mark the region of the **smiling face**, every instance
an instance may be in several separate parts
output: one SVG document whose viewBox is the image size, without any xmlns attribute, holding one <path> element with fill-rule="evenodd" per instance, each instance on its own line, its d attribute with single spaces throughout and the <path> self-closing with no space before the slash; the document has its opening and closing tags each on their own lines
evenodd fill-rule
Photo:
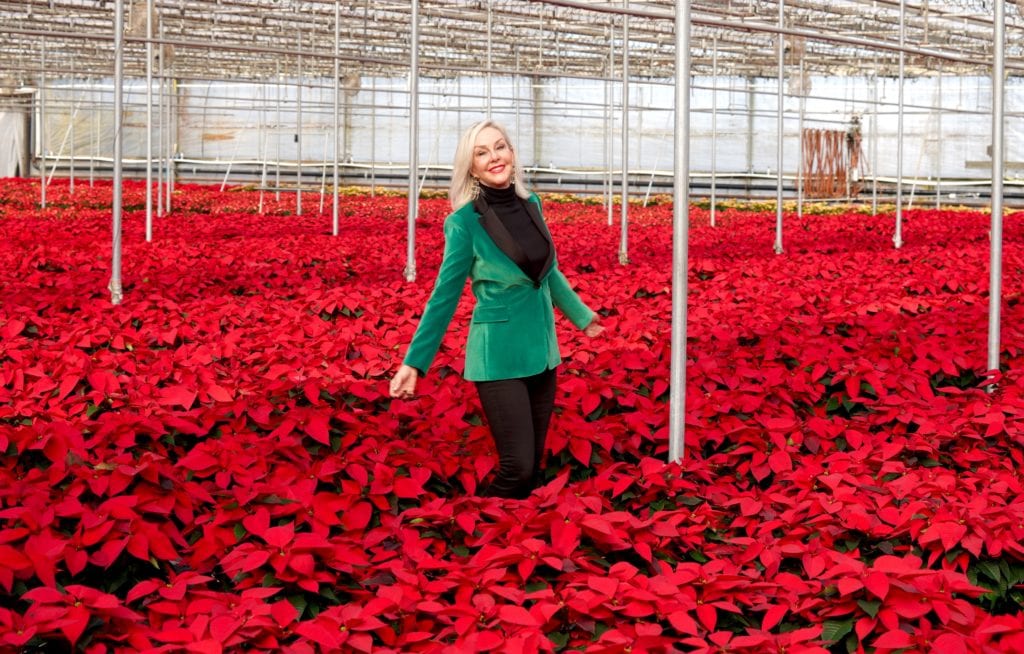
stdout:
<svg viewBox="0 0 1024 654">
<path fill-rule="evenodd" d="M 502 134 L 499 130 L 493 127 L 486 127 L 480 131 L 475 140 L 473 151 L 473 162 L 470 172 L 472 176 L 477 178 L 483 184 L 492 188 L 506 188 L 511 184 L 515 159 L 514 153 Z"/>
</svg>

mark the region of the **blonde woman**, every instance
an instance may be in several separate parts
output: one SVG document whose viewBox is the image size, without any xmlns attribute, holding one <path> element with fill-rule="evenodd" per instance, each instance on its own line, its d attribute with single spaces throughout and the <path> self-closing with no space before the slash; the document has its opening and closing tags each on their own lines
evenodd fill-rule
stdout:
<svg viewBox="0 0 1024 654">
<path fill-rule="evenodd" d="M 449 196 L 454 210 L 444 222 L 445 250 L 434 288 L 402 364 L 390 382 L 391 397 L 412 398 L 419 378 L 427 371 L 447 330 L 468 276 L 476 301 L 465 352 L 465 379 L 474 382 L 500 459 L 495 479 L 480 493 L 487 496 L 525 498 L 541 478 L 540 464 L 556 391 L 556 368 L 561 361 L 555 330 L 554 306 L 589 337 L 596 337 L 603 331 L 594 314 L 581 300 L 558 269 L 553 242 L 542 217 L 540 199 L 526 188 L 511 140 L 502 125 L 490 120 L 473 124 L 461 137 L 456 150 Z"/>
</svg>

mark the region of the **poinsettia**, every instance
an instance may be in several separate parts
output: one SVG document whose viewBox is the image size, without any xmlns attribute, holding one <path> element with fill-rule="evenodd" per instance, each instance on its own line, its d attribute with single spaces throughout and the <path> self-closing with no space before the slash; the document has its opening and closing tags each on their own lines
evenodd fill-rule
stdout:
<svg viewBox="0 0 1024 654">
<path fill-rule="evenodd" d="M 0 444 L 8 455 L 0 469 L 0 587 L 15 599 L 0 612 L 5 647 L 69 646 L 218 652 L 235 647 L 299 653 L 334 648 L 370 651 L 655 651 L 677 646 L 698 651 L 1019 650 L 1024 529 L 1022 422 L 1024 411 L 1021 214 L 1006 217 L 1001 371 L 984 371 L 987 307 L 988 215 L 965 210 L 907 210 L 905 247 L 891 248 L 892 215 L 870 215 L 855 206 L 823 215 L 786 213 L 787 252 L 776 256 L 764 236 L 775 212 L 724 210 L 713 229 L 705 209 L 692 208 L 684 459 L 667 466 L 671 290 L 671 206 L 660 203 L 631 209 L 630 264 L 622 267 L 603 206 L 564 199 L 544 205 L 563 271 L 608 329 L 600 339 L 585 339 L 559 316 L 560 386 L 544 458 L 546 483 L 523 502 L 473 497 L 496 471 L 495 451 L 473 387 L 462 380 L 462 352 L 473 302 L 466 294 L 415 401 L 387 398 L 387 382 L 416 326 L 441 257 L 446 201 L 423 198 L 416 228 L 418 281 L 403 281 L 406 198 L 347 193 L 341 199 L 342 235 L 331 237 L 329 214 L 292 215 L 294 198 L 249 190 L 177 185 L 171 214 L 156 223 L 153 243 L 144 242 L 144 186 L 125 183 L 124 303 L 110 306 L 108 252 L 110 184 L 51 184 L 47 209 L 38 208 L 38 180 L 4 179 L 0 188 Z"/>
</svg>

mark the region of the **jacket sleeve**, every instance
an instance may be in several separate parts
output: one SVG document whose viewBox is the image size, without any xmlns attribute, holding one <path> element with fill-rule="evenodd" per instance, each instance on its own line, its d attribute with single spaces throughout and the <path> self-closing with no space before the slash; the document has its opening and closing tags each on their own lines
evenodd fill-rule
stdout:
<svg viewBox="0 0 1024 654">
<path fill-rule="evenodd" d="M 595 314 L 582 300 L 572 288 L 564 275 L 558 268 L 556 263 L 548 277 L 548 282 L 553 303 L 578 329 L 584 329 L 593 321 Z"/>
<path fill-rule="evenodd" d="M 548 282 L 553 304 L 579 329 L 584 329 L 592 322 L 596 314 L 587 306 L 573 289 L 564 275 L 558 268 L 557 259 L 548 277 Z M 538 195 L 534 193 L 531 197 L 531 201 L 535 203 L 538 209 L 543 209 Z"/>
<path fill-rule="evenodd" d="M 433 290 L 403 362 L 425 374 L 434 358 L 459 302 L 473 262 L 473 250 L 470 236 L 456 221 L 453 217 L 449 216 L 444 223 L 445 247 L 443 257 Z"/>
</svg>

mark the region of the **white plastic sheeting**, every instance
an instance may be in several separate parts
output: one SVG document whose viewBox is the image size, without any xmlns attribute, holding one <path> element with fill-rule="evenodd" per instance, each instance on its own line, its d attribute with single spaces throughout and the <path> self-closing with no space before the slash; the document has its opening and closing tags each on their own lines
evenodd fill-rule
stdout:
<svg viewBox="0 0 1024 654">
<path fill-rule="evenodd" d="M 617 98 L 618 82 L 518 77 L 492 80 L 492 115 L 511 129 L 521 158 L 531 166 L 579 171 L 620 170 L 618 151 L 606 163 L 604 138 L 610 128 L 618 141 L 622 122 L 617 109 L 609 125 L 604 104 L 606 83 Z M 299 151 L 294 79 L 268 83 L 192 82 L 179 85 L 176 123 L 177 155 L 180 159 L 230 163 L 270 161 L 294 162 Z M 903 170 L 906 179 L 987 179 L 991 171 L 977 163 L 989 161 L 991 79 L 977 77 L 929 76 L 906 79 Z M 710 172 L 712 146 L 717 174 L 775 174 L 776 80 L 772 78 L 694 77 L 691 92 L 691 167 L 694 174 Z M 811 77 L 802 123 L 805 128 L 845 129 L 853 116 L 860 116 L 868 173 L 891 178 L 897 174 L 896 150 L 898 81 L 891 78 Z M 409 156 L 407 81 L 393 78 L 362 79 L 355 90 L 343 91 L 339 158 L 344 162 L 406 165 Z M 486 84 L 483 78 L 421 79 L 419 147 L 421 166 L 448 166 L 461 130 L 486 114 Z M 93 84 L 86 88 L 54 88 L 47 93 L 46 150 L 67 156 L 71 146 L 66 141 L 71 110 L 78 103 L 74 148 L 78 157 L 108 158 L 112 145 L 112 84 Z M 672 175 L 673 86 L 633 81 L 630 86 L 630 171 Z M 304 81 L 301 155 L 308 166 L 333 161 L 333 84 L 330 79 Z M 124 142 L 125 159 L 145 158 L 145 82 L 126 82 Z M 796 173 L 799 154 L 800 95 L 785 96 L 783 172 Z M 1024 161 L 1024 122 L 1008 119 L 1005 154 L 1009 163 Z M 1024 81 L 1011 77 L 1006 84 L 1006 107 L 1024 107 Z M 1021 176 L 1022 168 L 1009 165 L 1007 177 Z M 717 131 L 713 146 L 712 111 Z"/>
<path fill-rule="evenodd" d="M 20 174 L 25 177 L 27 171 L 24 170 L 25 164 L 22 160 L 24 151 L 25 131 L 25 114 L 21 112 L 9 112 L 0 111 L 0 177 L 11 177 Z"/>
</svg>

